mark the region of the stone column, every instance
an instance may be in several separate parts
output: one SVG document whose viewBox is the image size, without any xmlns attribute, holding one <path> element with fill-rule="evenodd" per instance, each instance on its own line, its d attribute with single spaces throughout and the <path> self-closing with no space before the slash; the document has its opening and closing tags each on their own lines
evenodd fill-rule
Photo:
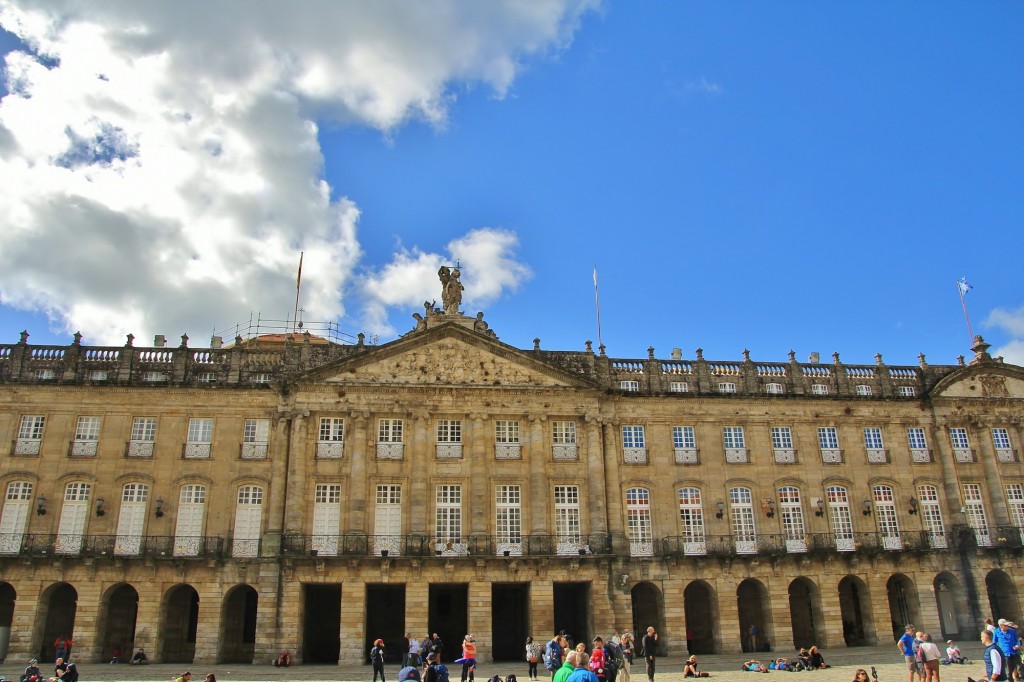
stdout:
<svg viewBox="0 0 1024 682">
<path fill-rule="evenodd" d="M 470 535 L 486 540 L 489 519 L 488 488 L 491 480 L 484 474 L 488 469 L 485 448 L 486 439 L 484 414 L 471 414 L 470 419 L 472 424 L 471 439 L 468 445 L 468 456 L 465 461 L 464 467 L 469 483 L 469 507 L 466 511 L 470 516 Z"/>
<path fill-rule="evenodd" d="M 529 515 L 530 535 L 541 536 L 551 534 L 552 530 L 548 527 L 547 512 L 550 495 L 548 480 L 545 469 L 545 463 L 548 459 L 544 444 L 544 426 L 546 422 L 546 417 L 542 415 L 532 415 L 528 417 L 529 429 L 526 452 L 528 459 L 529 486 L 526 494 L 529 506 L 526 511 Z"/>
<path fill-rule="evenodd" d="M 195 664 L 211 665 L 217 663 L 221 629 L 222 602 L 224 593 L 219 582 L 196 581 L 195 587 L 199 595 L 199 610 L 194 659 Z"/>
<path fill-rule="evenodd" d="M 820 577 L 815 582 L 818 586 L 818 598 L 825 639 L 819 646 L 823 648 L 837 648 L 846 646 L 844 637 L 842 611 L 838 589 L 821 589 L 822 582 L 826 585 L 830 582 L 837 584 L 836 578 L 842 579 L 837 574 L 825 576 L 823 581 Z"/>
<path fill-rule="evenodd" d="M 411 479 L 410 504 L 409 509 L 410 519 L 409 526 L 411 534 L 425 536 L 428 531 L 428 515 L 429 511 L 428 490 L 428 477 L 426 473 L 430 467 L 425 465 L 432 457 L 431 444 L 428 437 L 428 417 L 424 412 L 412 415 L 413 425 L 413 434 L 409 449 L 409 460 L 408 469 Z"/>
<path fill-rule="evenodd" d="M 468 595 L 468 607 L 467 622 L 468 632 L 474 635 L 477 640 L 477 661 L 493 661 L 493 637 L 491 620 L 492 608 L 492 586 L 490 580 L 473 580 L 469 582 Z"/>
<path fill-rule="evenodd" d="M 276 659 L 277 653 L 284 649 L 295 652 L 294 643 L 295 637 L 287 638 L 282 630 L 281 616 L 283 595 L 282 568 L 280 563 L 265 562 L 254 566 L 250 570 L 259 570 L 258 579 L 252 584 L 258 594 L 256 634 L 253 663 L 261 665 Z M 295 601 L 290 603 L 296 606 L 300 603 Z M 292 611 L 300 611 L 297 607 Z"/>
<path fill-rule="evenodd" d="M 537 577 L 529 582 L 530 623 L 528 629 L 532 634 L 534 640 L 546 644 L 554 634 L 554 606 L 553 583 L 549 577 Z M 551 676 L 543 670 L 543 660 L 538 665 L 538 676 Z"/>
<path fill-rule="evenodd" d="M 345 528 L 346 534 L 355 535 L 365 535 L 367 531 L 365 518 L 366 514 L 367 480 L 367 425 L 370 413 L 364 412 L 353 414 L 353 428 L 351 452 L 351 460 L 349 482 L 349 506 Z"/>
<path fill-rule="evenodd" d="M 735 585 L 729 580 L 714 580 L 715 591 L 718 601 L 719 623 L 715 630 L 716 644 L 719 651 L 724 654 L 742 653 L 742 643 L 741 638 L 744 634 L 741 630 L 740 626 L 738 604 Z"/>
<path fill-rule="evenodd" d="M 366 602 L 366 592 L 362 581 L 350 580 L 343 584 L 342 589 L 340 634 L 341 644 L 339 658 L 339 665 L 347 667 L 362 666 L 364 662 L 363 645 L 366 634 L 364 630 Z"/>
<path fill-rule="evenodd" d="M 793 649 L 793 642 L 792 619 L 789 598 L 789 582 L 793 576 L 784 576 L 782 580 L 772 576 L 764 575 L 759 578 L 766 583 L 768 593 L 770 616 L 770 621 L 766 626 L 763 636 L 770 644 L 772 651 L 785 651 Z"/>
<path fill-rule="evenodd" d="M 12 661 L 25 662 L 39 655 L 42 642 L 33 640 L 37 627 L 37 620 L 40 615 L 40 582 L 34 581 L 19 581 L 11 626 L 10 639 L 6 661 Z"/>
<path fill-rule="evenodd" d="M 979 458 L 982 464 L 987 484 L 987 497 L 992 513 L 992 525 L 1001 526 L 1010 526 L 1011 522 L 1005 499 L 1005 493 L 1003 489 L 1003 484 L 991 437 L 983 438 L 979 435 L 975 438 L 978 445 Z M 991 423 L 987 423 L 982 427 L 991 433 Z M 990 529 L 994 537 L 1000 534 Z"/>
<path fill-rule="evenodd" d="M 616 475 L 618 450 L 616 437 L 618 426 L 617 422 L 601 420 L 595 417 L 587 416 L 586 421 L 588 448 L 588 472 L 591 494 L 596 497 L 600 497 L 599 512 L 601 516 L 600 526 L 592 525 L 593 531 L 611 534 L 612 547 L 615 554 L 628 554 L 628 539 L 625 535 L 620 486 Z M 613 477 L 613 481 L 608 479 L 609 472 Z"/>
<path fill-rule="evenodd" d="M 292 419 L 283 415 L 277 415 L 275 419 L 274 435 L 269 447 L 271 460 L 270 467 L 272 474 L 267 497 L 268 499 L 266 525 L 262 543 L 262 556 L 276 556 L 280 553 L 281 535 L 284 530 L 285 503 L 289 490 L 289 469 L 290 447 L 289 436 Z"/>
<path fill-rule="evenodd" d="M 952 529 L 953 524 L 962 525 L 966 522 L 963 516 L 960 512 L 962 504 L 957 473 L 951 446 L 943 429 L 934 424 L 929 429 L 929 435 L 935 459 L 939 464 L 942 477 L 945 506 L 948 511 L 947 525 Z"/>
<path fill-rule="evenodd" d="M 74 632 L 72 654 L 77 650 L 76 658 L 86 658 L 86 660 L 100 660 L 104 662 L 109 662 L 109 658 L 103 659 L 103 633 L 97 632 L 98 618 L 98 612 L 101 605 L 101 581 L 93 580 L 74 584 L 78 595 L 74 621 Z"/>
<path fill-rule="evenodd" d="M 157 580 L 143 580 L 132 583 L 138 594 L 134 644 L 135 649 L 144 648 L 150 663 L 161 663 L 158 657 L 161 640 L 160 615 L 163 593 L 162 586 Z M 126 648 L 123 653 L 130 658 L 135 652 L 128 652 Z M 22 598 L 19 593 L 19 603 Z"/>
<path fill-rule="evenodd" d="M 312 491 L 307 491 L 307 468 L 306 463 L 307 457 L 306 446 L 309 411 L 295 414 L 292 419 L 291 434 L 288 446 L 288 488 L 285 492 L 286 496 L 285 505 L 285 516 L 283 532 L 288 533 L 302 533 L 304 529 L 304 520 L 306 512 L 306 500 Z"/>
</svg>

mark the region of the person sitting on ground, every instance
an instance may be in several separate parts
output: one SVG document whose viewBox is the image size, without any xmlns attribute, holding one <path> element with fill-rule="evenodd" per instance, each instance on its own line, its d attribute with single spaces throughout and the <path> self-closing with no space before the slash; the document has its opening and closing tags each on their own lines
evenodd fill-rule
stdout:
<svg viewBox="0 0 1024 682">
<path fill-rule="evenodd" d="M 291 664 L 291 655 L 289 650 L 282 650 L 277 658 L 274 663 L 275 667 L 289 667 Z"/>
<path fill-rule="evenodd" d="M 130 664 L 144 664 L 148 663 L 148 658 L 144 650 L 141 646 L 135 653 L 131 659 Z"/>
<path fill-rule="evenodd" d="M 946 659 L 946 664 L 962 664 L 968 661 L 963 657 L 959 648 L 953 640 L 947 640 Z"/>
<path fill-rule="evenodd" d="M 72 662 L 67 664 L 65 671 L 61 678 L 62 682 L 78 682 L 79 678 L 79 673 L 77 669 L 77 665 Z"/>
<path fill-rule="evenodd" d="M 709 673 L 700 671 L 698 671 L 697 655 L 691 655 L 685 662 L 683 671 L 684 673 L 684 677 L 710 677 Z"/>
<path fill-rule="evenodd" d="M 32 658 L 25 670 L 22 678 L 24 682 L 41 682 L 42 679 L 41 672 L 38 666 L 38 659 Z"/>
<path fill-rule="evenodd" d="M 868 674 L 866 670 L 862 668 L 858 668 L 855 672 L 852 682 L 869 682 Z"/>
<path fill-rule="evenodd" d="M 112 653 L 112 657 L 110 661 L 111 664 L 120 664 L 120 659 L 122 655 L 122 651 L 120 646 L 114 646 Z"/>
<path fill-rule="evenodd" d="M 192 673 L 189 671 L 187 671 L 179 677 L 175 678 L 173 682 L 191 682 L 192 677 Z"/>
<path fill-rule="evenodd" d="M 743 671 L 762 672 L 766 673 L 769 672 L 768 667 L 760 661 L 756 659 L 750 659 L 744 662 L 743 667 Z"/>
<path fill-rule="evenodd" d="M 55 661 L 54 674 L 55 678 L 61 679 L 63 676 L 67 668 L 67 665 L 62 657 L 57 657 Z"/>
<path fill-rule="evenodd" d="M 811 663 L 810 655 L 806 647 L 801 647 L 797 656 L 797 663 L 794 669 L 801 670 L 810 669 Z"/>
<path fill-rule="evenodd" d="M 826 664 L 823 657 L 816 646 L 811 646 L 808 652 L 810 660 L 810 669 L 825 669 L 831 667 Z"/>
<path fill-rule="evenodd" d="M 205 677 L 205 682 L 217 682 L 216 677 L 214 673 L 208 673 Z"/>
</svg>

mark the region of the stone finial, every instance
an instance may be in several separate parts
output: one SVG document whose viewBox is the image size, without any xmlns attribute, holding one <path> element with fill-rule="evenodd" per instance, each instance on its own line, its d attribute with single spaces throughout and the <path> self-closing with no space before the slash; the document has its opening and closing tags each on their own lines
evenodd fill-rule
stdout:
<svg viewBox="0 0 1024 682">
<path fill-rule="evenodd" d="M 839 365 L 840 361 L 840 356 L 839 352 L 834 352 L 832 355 L 834 363 Z"/>
<path fill-rule="evenodd" d="M 28 330 L 23 330 L 20 335 L 19 345 L 27 345 L 27 341 L 30 336 Z"/>
<path fill-rule="evenodd" d="M 187 348 L 188 344 L 189 338 L 187 334 L 183 334 L 182 336 L 181 334 L 181 343 L 180 347 L 183 348 Z"/>
<path fill-rule="evenodd" d="M 962 354 L 957 356 L 958 365 L 963 366 L 966 364 L 964 354 L 963 356 Z"/>
<path fill-rule="evenodd" d="M 80 331 L 76 331 L 76 332 L 73 336 L 74 340 L 73 345 L 80 347 L 83 336 Z"/>
<path fill-rule="evenodd" d="M 926 368 L 927 366 L 926 358 L 924 353 L 919 353 L 918 356 L 919 364 L 921 368 Z"/>
<path fill-rule="evenodd" d="M 649 346 L 647 350 L 648 350 L 648 359 L 650 360 L 654 360 L 655 356 L 654 352 L 655 350 L 653 346 Z"/>
<path fill-rule="evenodd" d="M 745 348 L 742 352 L 744 360 L 744 362 L 750 362 L 750 350 Z"/>
<path fill-rule="evenodd" d="M 361 332 L 357 334 L 357 347 L 362 349 L 365 345 L 365 333 Z"/>
<path fill-rule="evenodd" d="M 235 344 L 236 348 L 241 346 L 242 342 L 243 344 L 243 339 L 241 335 L 236 335 L 235 340 Z"/>
<path fill-rule="evenodd" d="M 538 337 L 539 338 L 534 338 L 533 342 L 534 342 L 533 350 L 535 351 L 539 351 L 540 349 L 540 338 Z"/>
<path fill-rule="evenodd" d="M 585 344 L 586 352 L 591 353 L 593 352 L 592 343 L 591 339 L 584 342 L 586 343 Z"/>
<path fill-rule="evenodd" d="M 987 362 L 991 362 L 992 358 L 988 351 L 991 346 L 991 344 L 986 343 L 981 335 L 977 335 L 974 339 L 974 343 L 971 349 L 974 353 L 974 357 L 971 361 L 971 365 Z"/>
<path fill-rule="evenodd" d="M 796 362 L 795 351 L 791 349 L 788 353 L 788 357 L 790 362 Z"/>
<path fill-rule="evenodd" d="M 883 357 L 881 353 L 876 353 L 874 357 L 877 365 L 882 365 L 883 363 Z"/>
<path fill-rule="evenodd" d="M 703 349 L 699 347 L 695 350 L 696 358 L 699 361 L 703 361 Z"/>
<path fill-rule="evenodd" d="M 303 332 L 303 343 L 309 343 L 311 339 L 311 334 L 308 330 Z"/>
<path fill-rule="evenodd" d="M 599 345 L 599 354 L 602 358 L 606 356 L 606 347 L 603 343 Z"/>
<path fill-rule="evenodd" d="M 126 338 L 126 347 L 131 347 L 133 346 L 134 338 L 135 338 L 133 334 L 129 333 Z"/>
</svg>

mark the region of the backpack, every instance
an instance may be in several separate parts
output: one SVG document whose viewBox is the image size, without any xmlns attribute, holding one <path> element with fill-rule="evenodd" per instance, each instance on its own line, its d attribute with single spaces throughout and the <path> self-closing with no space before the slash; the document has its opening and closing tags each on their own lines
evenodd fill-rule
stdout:
<svg viewBox="0 0 1024 682">
<path fill-rule="evenodd" d="M 449 672 L 447 668 L 444 664 L 439 663 L 433 666 L 435 672 L 436 678 L 436 682 L 449 682 Z"/>
<path fill-rule="evenodd" d="M 370 659 L 371 663 L 383 663 L 383 652 L 379 647 L 375 646 L 370 649 Z"/>
<path fill-rule="evenodd" d="M 553 671 L 557 670 L 561 665 L 560 654 L 555 652 L 555 647 L 560 647 L 552 640 L 545 645 L 543 657 L 546 669 Z"/>
<path fill-rule="evenodd" d="M 505 682 L 517 682 L 517 679 L 515 674 L 510 674 L 506 677 Z"/>
<path fill-rule="evenodd" d="M 614 663 L 615 667 L 620 669 L 624 667 L 624 655 L 620 645 L 610 641 L 605 647 L 606 654 L 609 661 Z"/>
</svg>

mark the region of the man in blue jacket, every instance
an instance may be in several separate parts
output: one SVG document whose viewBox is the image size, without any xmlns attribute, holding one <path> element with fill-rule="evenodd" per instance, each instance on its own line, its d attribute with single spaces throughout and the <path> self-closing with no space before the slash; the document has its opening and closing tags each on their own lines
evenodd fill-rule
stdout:
<svg viewBox="0 0 1024 682">
<path fill-rule="evenodd" d="M 1015 624 L 1005 619 L 999 619 L 997 623 L 999 628 L 994 632 L 994 642 L 1003 654 L 1006 660 L 1007 667 L 1006 671 L 1007 679 L 1012 677 L 1020 664 L 1020 640 Z"/>
</svg>

